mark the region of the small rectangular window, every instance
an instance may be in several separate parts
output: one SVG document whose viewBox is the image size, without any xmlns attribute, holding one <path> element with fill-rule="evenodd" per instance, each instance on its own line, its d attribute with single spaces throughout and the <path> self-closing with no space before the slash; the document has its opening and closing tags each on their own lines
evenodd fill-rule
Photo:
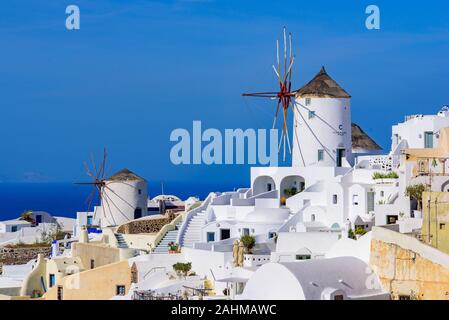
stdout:
<svg viewBox="0 0 449 320">
<path fill-rule="evenodd" d="M 310 106 L 311 104 L 311 98 L 306 98 L 305 100 L 305 104 L 306 106 Z"/>
<path fill-rule="evenodd" d="M 333 195 L 333 204 L 337 204 L 338 202 L 338 195 L 334 194 L 336 195 Z"/>
<path fill-rule="evenodd" d="M 315 111 L 309 111 L 308 118 L 311 119 L 315 118 L 316 116 L 316 115 Z"/>
<path fill-rule="evenodd" d="M 445 230 L 446 228 L 446 224 L 444 223 L 440 223 L 440 230 Z"/>
<path fill-rule="evenodd" d="M 353 205 L 358 205 L 359 203 L 359 198 L 357 194 L 354 194 L 353 197 Z"/>
<path fill-rule="evenodd" d="M 276 237 L 276 232 L 269 232 L 268 237 L 270 239 L 272 239 Z"/>
<path fill-rule="evenodd" d="M 381 191 L 380 194 L 381 197 L 384 197 L 384 191 Z"/>
<path fill-rule="evenodd" d="M 296 255 L 296 260 L 309 260 L 311 259 L 311 255 Z"/>
<path fill-rule="evenodd" d="M 318 162 L 324 161 L 324 151 L 325 150 L 322 149 L 318 150 Z"/>
<path fill-rule="evenodd" d="M 49 286 L 50 288 L 54 286 L 55 284 L 55 275 L 53 274 L 49 274 Z"/>
<path fill-rule="evenodd" d="M 125 290 L 125 286 L 123 285 L 117 285 L 116 288 L 116 295 L 124 296 L 126 294 Z"/>
<path fill-rule="evenodd" d="M 424 135 L 424 148 L 433 148 L 433 132 L 425 132 Z"/>
<path fill-rule="evenodd" d="M 207 232 L 207 242 L 214 242 L 215 240 L 215 232 Z"/>
<path fill-rule="evenodd" d="M 230 238 L 231 237 L 230 233 L 230 229 L 220 229 L 220 240 L 225 240 Z"/>
<path fill-rule="evenodd" d="M 250 229 L 248 228 L 243 228 L 242 231 L 242 235 L 245 236 L 250 235 Z"/>
<path fill-rule="evenodd" d="M 92 259 L 90 261 L 90 269 L 94 269 L 95 267 L 95 261 L 96 260 Z"/>
</svg>

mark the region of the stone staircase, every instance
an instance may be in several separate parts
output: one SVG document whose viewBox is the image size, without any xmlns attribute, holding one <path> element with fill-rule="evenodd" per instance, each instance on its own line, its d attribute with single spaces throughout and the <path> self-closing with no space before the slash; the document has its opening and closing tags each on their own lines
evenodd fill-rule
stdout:
<svg viewBox="0 0 449 320">
<path fill-rule="evenodd" d="M 205 211 L 201 211 L 194 216 L 192 218 L 188 223 L 187 227 L 186 227 L 185 231 L 180 240 L 182 246 L 185 247 L 193 248 L 193 244 L 201 241 L 201 229 L 205 224 L 206 217 L 206 213 Z"/>
<path fill-rule="evenodd" d="M 176 243 L 179 230 L 180 225 L 181 227 L 182 222 L 182 221 L 176 225 L 176 229 L 171 231 L 168 231 L 155 248 L 153 252 L 154 253 L 160 253 L 165 254 L 163 253 L 168 253 L 169 249 L 168 245 L 171 241 L 172 242 Z"/>
<path fill-rule="evenodd" d="M 120 248 L 124 249 L 129 248 L 129 247 L 124 238 L 123 239 L 123 235 L 119 233 L 116 233 L 115 236 L 118 243 L 118 248 Z"/>
</svg>

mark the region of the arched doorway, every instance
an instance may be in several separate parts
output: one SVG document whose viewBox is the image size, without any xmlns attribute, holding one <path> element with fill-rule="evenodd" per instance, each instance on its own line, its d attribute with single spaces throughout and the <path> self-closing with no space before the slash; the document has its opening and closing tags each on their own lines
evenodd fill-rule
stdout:
<svg viewBox="0 0 449 320">
<path fill-rule="evenodd" d="M 304 191 L 305 185 L 305 180 L 303 177 L 299 176 L 288 176 L 283 178 L 281 182 L 280 191 L 281 197 L 288 198 L 295 195 L 296 194 L 301 192 Z"/>
<path fill-rule="evenodd" d="M 253 185 L 253 194 L 256 195 L 276 190 L 276 187 L 274 179 L 268 176 L 261 176 L 257 178 L 256 178 Z"/>
</svg>

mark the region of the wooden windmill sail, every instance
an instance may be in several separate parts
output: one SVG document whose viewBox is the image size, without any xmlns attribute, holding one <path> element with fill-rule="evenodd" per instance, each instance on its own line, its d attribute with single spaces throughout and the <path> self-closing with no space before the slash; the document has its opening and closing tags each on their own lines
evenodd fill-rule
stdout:
<svg viewBox="0 0 449 320">
<path fill-rule="evenodd" d="M 267 98 L 272 100 L 277 101 L 276 109 L 273 121 L 273 129 L 275 128 L 280 109 L 282 108 L 283 121 L 281 138 L 280 139 L 278 153 L 283 147 L 283 159 L 286 160 L 286 154 L 287 146 L 290 153 L 292 152 L 287 124 L 288 110 L 291 106 L 293 112 L 294 104 L 293 100 L 296 93 L 291 91 L 292 85 L 292 75 L 295 58 L 292 47 L 292 34 L 289 32 L 287 40 L 287 32 L 285 26 L 283 29 L 283 41 L 284 45 L 281 59 L 280 55 L 279 40 L 276 41 L 277 65 L 272 66 L 279 85 L 279 91 L 269 92 L 247 93 L 242 94 L 242 96 L 247 97 Z"/>
<path fill-rule="evenodd" d="M 112 210 L 118 211 L 127 220 L 131 220 L 123 212 L 120 208 L 121 206 L 116 203 L 105 191 L 107 190 L 114 194 L 117 201 L 117 199 L 129 206 L 134 210 L 136 208 L 109 186 L 114 180 L 110 178 L 106 178 L 108 173 L 106 167 L 107 153 L 105 148 L 104 151 L 103 158 L 98 167 L 93 157 L 91 157 L 91 169 L 85 161 L 84 164 L 86 173 L 93 181 L 81 182 L 77 182 L 74 184 L 83 185 L 91 185 L 92 189 L 86 201 L 87 208 L 87 212 L 90 212 L 91 207 L 95 199 L 99 199 L 102 209 L 102 217 L 108 221 L 110 225 L 114 225 L 118 224 L 114 220 L 114 215 L 112 214 Z M 135 187 L 129 184 L 124 181 L 120 183 L 128 185 L 133 188 Z M 94 220 L 96 217 L 97 211 L 94 209 Z M 113 221 L 108 220 L 110 216 Z"/>
</svg>

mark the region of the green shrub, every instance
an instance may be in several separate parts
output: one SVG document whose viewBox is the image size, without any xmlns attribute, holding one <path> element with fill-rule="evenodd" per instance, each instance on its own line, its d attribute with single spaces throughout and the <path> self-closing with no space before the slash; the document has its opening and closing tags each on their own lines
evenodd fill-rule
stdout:
<svg viewBox="0 0 449 320">
<path fill-rule="evenodd" d="M 298 194 L 298 189 L 295 187 L 291 187 L 293 188 L 287 189 L 284 190 L 284 194 L 288 197 L 291 197 L 297 194 Z"/>
<path fill-rule="evenodd" d="M 243 244 L 246 249 L 247 249 L 249 253 L 253 247 L 254 247 L 256 242 L 254 237 L 250 235 L 243 235 L 240 240 Z"/>
<path fill-rule="evenodd" d="M 398 179 L 399 177 L 397 173 L 392 171 L 392 172 L 385 173 L 379 172 L 375 172 L 372 177 L 374 179 L 372 180 L 389 179 Z"/>
<path fill-rule="evenodd" d="M 368 232 L 362 227 L 357 227 L 355 231 L 355 235 L 364 235 Z"/>
<path fill-rule="evenodd" d="M 177 262 L 179 263 L 174 264 L 173 266 L 173 270 L 179 275 L 187 276 L 188 272 L 190 271 L 192 266 L 191 262 L 185 263 Z"/>
<path fill-rule="evenodd" d="M 354 239 L 355 241 L 356 237 L 353 230 L 352 229 L 352 228 L 348 230 L 348 238 L 350 239 Z"/>
</svg>

